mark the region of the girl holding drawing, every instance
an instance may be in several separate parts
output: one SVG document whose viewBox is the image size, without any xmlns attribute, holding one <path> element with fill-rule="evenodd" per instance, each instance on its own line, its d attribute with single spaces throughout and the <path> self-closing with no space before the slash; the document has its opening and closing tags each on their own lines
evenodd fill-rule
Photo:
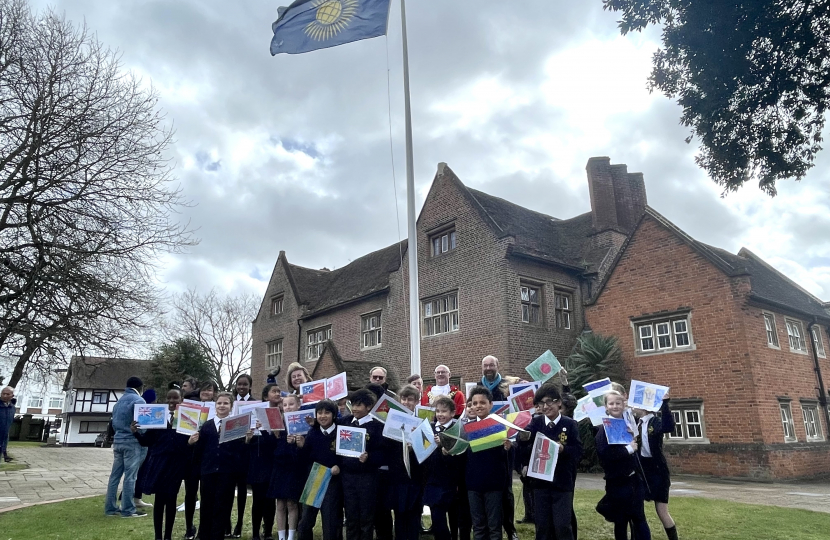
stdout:
<svg viewBox="0 0 830 540">
<path fill-rule="evenodd" d="M 220 444 L 220 432 L 221 420 L 230 415 L 233 396 L 230 392 L 220 392 L 216 399 L 215 410 L 216 416 L 204 423 L 199 432 L 190 436 L 188 443 L 196 447 L 196 454 L 201 460 L 201 479 L 200 536 L 201 540 L 223 540 L 225 525 L 232 509 L 235 483 L 235 479 L 238 475 L 240 458 L 246 449 L 244 439 L 237 439 Z"/>
<path fill-rule="evenodd" d="M 251 540 L 260 540 L 260 526 L 264 524 L 264 536 L 266 540 L 272 540 L 272 536 L 276 506 L 275 498 L 266 496 L 271 480 L 276 439 L 275 435 L 266 428 L 262 430 L 259 421 L 257 421 L 257 435 L 246 439 L 248 444 L 249 456 L 247 476 L 246 480 L 252 490 L 252 505 L 251 510 L 253 535 Z M 273 383 L 265 386 L 262 392 L 262 401 L 267 401 L 270 407 L 280 407 L 282 402 L 281 392 L 279 386 Z"/>
<path fill-rule="evenodd" d="M 153 510 L 153 520 L 156 540 L 171 540 L 177 507 L 177 497 L 186 472 L 189 466 L 188 436 L 177 433 L 174 418 L 176 407 L 183 401 L 179 389 L 172 389 L 167 392 L 168 416 L 167 428 L 147 430 L 143 433 L 138 430 L 138 424 L 134 421 L 131 426 L 134 435 L 142 446 L 149 448 L 146 464 L 146 473 L 143 491 L 148 494 L 155 494 L 155 502 Z"/>
<path fill-rule="evenodd" d="M 297 465 L 297 448 L 295 436 L 287 436 L 287 432 L 278 432 L 274 434 L 275 440 L 271 477 L 267 493 L 268 498 L 276 499 L 276 520 L 279 540 L 295 540 L 298 518 L 298 501 L 302 493 L 306 478 Z M 295 393 L 282 398 L 282 407 L 285 412 L 299 411 L 301 405 L 300 396 Z"/>
<path fill-rule="evenodd" d="M 627 540 L 627 530 L 630 522 L 632 530 L 632 537 L 637 540 L 651 540 L 650 532 L 644 513 L 644 485 L 637 459 L 638 444 L 635 440 L 628 444 L 609 444 L 605 430 L 601 426 L 595 437 L 596 446 L 599 459 L 605 473 L 606 494 L 597 505 L 596 509 L 606 520 L 614 523 L 615 540 Z M 604 399 L 607 414 L 613 418 L 622 419 L 625 408 L 625 400 L 619 392 L 613 390 L 605 394 Z"/>
<path fill-rule="evenodd" d="M 200 456 L 193 450 L 190 455 L 191 460 L 190 465 L 185 475 L 184 483 L 185 489 L 185 499 L 184 503 L 186 526 L 185 540 L 193 540 L 196 536 L 200 536 L 194 524 L 194 519 L 199 490 L 199 486 L 201 471 L 201 463 Z M 191 379 L 191 384 L 199 387 L 185 398 L 203 402 L 213 402 L 218 391 L 218 386 L 213 381 L 207 381 L 198 386 L 195 380 Z"/>
<path fill-rule="evenodd" d="M 671 482 L 668 466 L 662 450 L 664 434 L 673 432 L 675 426 L 674 417 L 669 408 L 668 397 L 662 403 L 659 418 L 651 412 L 640 409 L 634 409 L 635 414 L 640 418 L 639 426 L 641 445 L 639 449 L 639 455 L 648 489 L 644 500 L 654 501 L 655 509 L 669 540 L 678 540 L 678 535 L 675 523 L 668 511 L 668 501 Z"/>
</svg>

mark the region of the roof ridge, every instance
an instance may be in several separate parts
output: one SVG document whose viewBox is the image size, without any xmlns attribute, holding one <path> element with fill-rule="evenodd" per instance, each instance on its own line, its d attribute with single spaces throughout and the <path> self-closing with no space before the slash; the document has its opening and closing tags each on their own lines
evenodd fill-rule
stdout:
<svg viewBox="0 0 830 540">
<path fill-rule="evenodd" d="M 469 191 L 474 192 L 473 195 L 480 194 L 493 199 L 496 199 L 500 201 L 516 207 L 528 212 L 531 212 L 539 215 L 545 218 L 551 219 L 555 221 L 563 221 L 562 219 L 531 209 L 508 200 L 498 196 L 490 194 L 480 190 L 473 188 L 465 186 Z"/>
<path fill-rule="evenodd" d="M 315 269 L 286 262 L 292 267 L 315 272 L 321 272 L 325 275 L 332 275 L 363 259 L 383 251 L 400 246 L 407 242 L 407 238 L 397 242 L 375 250 L 350 261 L 349 263 L 333 270 L 325 269 Z"/>
<path fill-rule="evenodd" d="M 743 246 L 737 255 L 740 256 L 750 258 L 759 263 L 792 285 L 818 303 L 823 306 L 826 302 L 817 297 L 805 289 L 803 287 L 760 257 L 747 248 Z"/>
</svg>

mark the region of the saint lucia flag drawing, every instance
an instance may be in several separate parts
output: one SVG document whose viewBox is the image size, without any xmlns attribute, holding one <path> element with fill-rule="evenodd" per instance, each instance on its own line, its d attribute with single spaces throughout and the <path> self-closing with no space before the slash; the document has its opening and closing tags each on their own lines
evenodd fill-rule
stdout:
<svg viewBox="0 0 830 540">
<path fill-rule="evenodd" d="M 275 55 L 280 53 L 297 54 L 335 46 L 355 41 L 386 35 L 390 0 L 297 0 L 287 7 L 280 7 L 278 20 L 272 24 L 273 36 L 270 47 L 271 54 Z"/>
</svg>

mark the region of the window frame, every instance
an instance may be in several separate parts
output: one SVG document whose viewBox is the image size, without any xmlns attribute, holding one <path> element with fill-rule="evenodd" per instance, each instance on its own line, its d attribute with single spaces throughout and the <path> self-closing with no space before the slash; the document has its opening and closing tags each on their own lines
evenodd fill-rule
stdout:
<svg viewBox="0 0 830 540">
<path fill-rule="evenodd" d="M 460 308 L 459 295 L 457 290 L 446 293 L 421 300 L 421 319 L 422 339 L 432 337 L 455 333 L 460 331 Z M 435 323 L 443 321 L 446 317 L 446 330 L 435 332 Z M 440 309 L 446 302 L 446 308 L 442 310 Z M 433 307 L 437 304 L 438 312 Z M 454 308 L 452 300 L 454 296 Z"/>
<path fill-rule="evenodd" d="M 814 349 L 815 349 L 817 356 L 821 358 L 826 358 L 826 351 L 823 342 L 821 334 L 821 327 L 817 325 L 810 326 L 810 331 Z"/>
<path fill-rule="evenodd" d="M 108 404 L 109 400 L 109 391 L 101 391 L 93 390 L 91 398 L 91 405 L 104 405 Z M 103 396 L 103 401 L 96 401 L 97 396 Z"/>
<path fill-rule="evenodd" d="M 81 421 L 79 425 L 79 434 L 106 433 L 107 429 L 108 421 L 93 420 L 91 421 Z M 89 424 L 103 424 L 103 428 L 99 431 L 89 431 Z"/>
<path fill-rule="evenodd" d="M 428 235 L 429 245 L 429 250 L 431 258 L 441 257 L 455 251 L 458 245 L 457 238 L 457 232 L 454 224 L 433 232 Z M 436 246 L 436 240 L 438 243 Z"/>
<path fill-rule="evenodd" d="M 803 323 L 796 319 L 785 317 L 785 323 L 787 328 L 789 349 L 791 352 L 799 354 L 807 354 L 807 348 Z M 800 346 L 793 347 L 793 343 L 795 339 Z"/>
<path fill-rule="evenodd" d="M 543 308 L 544 304 L 543 297 L 543 285 L 539 283 L 524 280 L 520 280 L 519 292 L 520 308 L 520 319 L 522 323 L 534 326 L 539 326 L 544 324 L 544 320 Z M 531 290 L 536 291 L 536 297 L 535 302 L 531 297 Z M 536 320 L 532 320 L 533 308 L 536 307 Z M 527 290 L 527 300 L 525 300 L 524 291 Z M 528 315 L 525 321 L 525 314 L 526 310 Z"/>
<path fill-rule="evenodd" d="M 562 330 L 573 330 L 573 315 L 574 311 L 573 298 L 573 292 L 564 290 L 558 290 L 554 289 L 554 321 L 555 328 Z M 567 319 L 567 323 L 563 324 L 564 319 Z M 563 307 L 566 303 L 567 307 Z"/>
<path fill-rule="evenodd" d="M 790 400 L 779 400 L 779 411 L 785 443 L 791 443 L 798 442 L 798 438 L 795 429 L 795 424 Z M 789 430 L 792 435 L 787 435 Z"/>
<path fill-rule="evenodd" d="M 665 354 L 695 350 L 696 345 L 691 327 L 692 312 L 678 312 L 652 317 L 640 317 L 630 319 L 634 335 L 635 349 L 635 356 L 658 354 Z M 684 328 L 679 332 L 678 323 L 682 323 Z M 686 341 L 680 345 L 679 341 Z M 668 333 L 662 332 L 668 329 Z"/>
<path fill-rule="evenodd" d="M 697 398 L 689 399 L 673 398 L 671 412 L 675 420 L 675 431 L 666 434 L 664 438 L 665 442 L 675 444 L 708 444 L 709 440 L 706 436 L 706 429 L 704 411 L 705 410 L 703 401 Z M 699 432 L 699 435 L 689 435 L 693 428 L 697 428 L 693 431 Z M 690 415 L 696 415 L 696 421 L 690 418 Z"/>
<path fill-rule="evenodd" d="M 376 349 L 382 347 L 382 310 L 378 310 L 362 315 L 360 325 L 361 330 L 360 335 L 360 350 L 367 350 Z M 371 322 L 371 319 L 377 317 L 377 326 L 368 328 L 366 328 L 365 323 Z M 371 337 L 374 333 L 375 344 L 371 345 L 366 344 L 367 338 Z"/>
<path fill-rule="evenodd" d="M 307 331 L 306 343 L 307 349 L 307 360 L 314 361 L 318 360 L 322 353 L 324 346 L 327 341 L 331 340 L 332 330 L 331 324 L 327 324 Z M 321 332 L 323 333 L 320 339 L 317 339 L 317 334 Z M 312 350 L 316 351 L 316 356 L 311 355 Z M 311 341 L 312 334 L 315 338 L 315 342 Z"/>
<path fill-rule="evenodd" d="M 63 409 L 65 402 L 65 401 L 64 397 L 60 396 L 61 397 L 54 397 L 54 396 L 49 398 L 49 409 Z M 60 404 L 60 405 L 56 406 L 52 406 L 52 404 L 53 400 L 58 400 Z"/>
<path fill-rule="evenodd" d="M 270 308 L 269 316 L 276 316 L 282 314 L 284 311 L 284 301 L 285 297 L 284 294 L 278 294 L 271 297 Z"/>
<path fill-rule="evenodd" d="M 764 310 L 762 313 L 763 316 L 768 347 L 780 350 L 780 341 L 778 337 L 775 318 L 775 314 Z M 772 336 L 773 341 L 769 341 Z"/>
<path fill-rule="evenodd" d="M 34 395 L 27 396 L 27 409 L 37 409 L 39 410 L 43 408 L 44 399 L 42 395 L 38 396 Z M 38 402 L 40 404 L 34 404 Z"/>
<path fill-rule="evenodd" d="M 266 368 L 270 370 L 274 369 L 282 365 L 283 353 L 283 339 L 281 338 L 266 343 Z M 272 351 L 272 346 L 276 349 Z M 277 360 L 272 363 L 272 359 Z"/>
<path fill-rule="evenodd" d="M 817 401 L 802 400 L 800 404 L 802 411 L 802 417 L 804 425 L 806 438 L 807 442 L 823 442 L 825 439 L 821 422 L 821 418 L 819 405 Z M 811 424 L 812 426 L 815 434 L 811 436 Z M 812 418 L 808 422 L 808 413 Z"/>
</svg>

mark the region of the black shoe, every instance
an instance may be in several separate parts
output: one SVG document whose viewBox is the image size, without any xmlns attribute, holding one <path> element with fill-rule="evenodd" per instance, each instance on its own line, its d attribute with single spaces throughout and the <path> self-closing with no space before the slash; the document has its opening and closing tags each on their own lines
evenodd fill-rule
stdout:
<svg viewBox="0 0 830 540">
<path fill-rule="evenodd" d="M 185 540 L 194 540 L 197 534 L 197 532 L 195 528 L 191 527 L 192 528 L 188 528 L 186 533 L 184 537 Z"/>
</svg>

